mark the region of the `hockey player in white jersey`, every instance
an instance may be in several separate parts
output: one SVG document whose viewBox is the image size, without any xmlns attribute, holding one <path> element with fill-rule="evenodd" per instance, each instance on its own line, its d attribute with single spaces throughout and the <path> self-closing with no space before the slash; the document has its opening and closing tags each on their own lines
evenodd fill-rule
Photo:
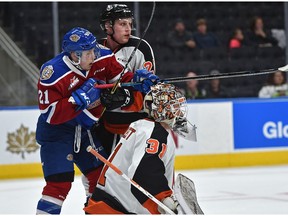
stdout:
<svg viewBox="0 0 288 216">
<path fill-rule="evenodd" d="M 108 4 L 106 8 L 102 12 L 100 16 L 100 26 L 107 36 L 107 38 L 99 39 L 99 43 L 107 47 L 113 51 L 117 60 L 123 67 L 127 66 L 128 71 L 134 72 L 138 69 L 146 69 L 155 73 L 155 62 L 153 50 L 150 45 L 146 40 L 142 39 L 141 42 L 136 50 L 134 50 L 138 43 L 139 43 L 141 39 L 132 35 L 133 23 L 134 16 L 132 11 L 126 4 Z M 105 97 L 102 97 L 102 103 L 106 107 L 106 111 L 100 121 L 100 125 L 95 130 L 95 132 L 99 138 L 108 154 L 109 154 L 115 145 L 119 140 L 121 135 L 123 135 L 128 128 L 131 122 L 144 118 L 146 115 L 142 112 L 143 96 L 140 92 L 134 91 L 130 93 L 133 95 L 133 103 L 125 108 L 120 108 L 116 109 L 110 106 L 109 101 L 114 99 L 107 100 L 106 97 L 112 97 L 114 96 L 110 95 L 111 89 L 102 91 Z M 116 99 L 118 99 L 118 91 L 113 94 Z M 132 59 L 128 62 L 129 59 L 133 51 L 135 51 Z"/>
<path fill-rule="evenodd" d="M 186 100 L 182 93 L 172 84 L 167 84 L 159 83 L 151 87 L 151 91 L 144 97 L 144 110 L 148 114 L 148 118 L 139 120 L 131 123 L 129 128 L 116 146 L 108 160 L 117 167 L 131 179 L 136 182 L 151 194 L 166 205 L 170 209 L 176 213 L 179 209 L 183 214 L 183 212 L 173 194 L 175 144 L 171 135 L 171 131 L 176 126 L 179 128 L 178 120 L 182 124 L 186 114 Z M 87 214 L 127 214 L 131 213 L 138 214 L 153 214 L 166 213 L 159 206 L 124 179 L 119 176 L 114 170 L 105 165 L 102 171 L 98 182 L 94 192 L 87 205 L 84 209 Z"/>
</svg>

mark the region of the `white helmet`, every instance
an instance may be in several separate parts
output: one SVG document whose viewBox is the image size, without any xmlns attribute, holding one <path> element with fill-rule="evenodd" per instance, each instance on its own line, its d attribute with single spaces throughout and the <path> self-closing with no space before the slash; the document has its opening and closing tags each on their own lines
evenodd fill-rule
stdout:
<svg viewBox="0 0 288 216">
<path fill-rule="evenodd" d="M 144 99 L 144 111 L 157 122 L 164 122 L 168 124 L 172 128 L 173 128 L 178 119 L 184 119 L 187 113 L 187 106 L 186 99 L 183 94 L 178 88 L 171 84 L 163 83 L 158 83 L 151 87 L 151 91 L 147 93 Z"/>
</svg>

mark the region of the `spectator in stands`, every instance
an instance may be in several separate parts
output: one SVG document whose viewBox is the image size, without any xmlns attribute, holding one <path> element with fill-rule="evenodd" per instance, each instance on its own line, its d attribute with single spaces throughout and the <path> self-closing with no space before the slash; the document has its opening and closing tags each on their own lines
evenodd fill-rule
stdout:
<svg viewBox="0 0 288 216">
<path fill-rule="evenodd" d="M 194 33 L 193 37 L 196 43 L 196 47 L 203 49 L 207 48 L 216 47 L 220 46 L 220 42 L 216 35 L 212 33 L 207 31 L 207 24 L 205 19 L 201 18 L 202 19 L 198 19 L 196 23 L 197 28 L 197 32 L 195 33 Z"/>
<path fill-rule="evenodd" d="M 286 76 L 285 72 L 279 71 L 276 72 L 268 75 L 267 79 L 267 83 L 260 89 L 258 96 L 261 98 L 271 98 L 284 96 L 288 96 L 288 85 L 286 82 Z"/>
<path fill-rule="evenodd" d="M 273 37 L 272 38 L 272 34 L 270 30 L 265 30 L 264 27 L 264 23 L 262 18 L 258 16 L 256 16 L 252 19 L 251 26 L 251 30 L 247 35 L 249 42 L 253 45 L 259 47 L 267 47 L 276 46 L 278 45 L 278 41 Z"/>
<path fill-rule="evenodd" d="M 185 95 L 186 99 L 197 99 L 204 98 L 205 96 L 205 91 L 200 89 L 198 85 L 199 84 L 198 80 L 192 79 L 186 82 L 186 84 Z M 197 74 L 193 72 L 188 72 L 186 76 L 187 77 L 193 77 L 197 76 Z"/>
<path fill-rule="evenodd" d="M 193 39 L 193 33 L 187 30 L 184 22 L 182 19 L 178 18 L 175 22 L 173 26 L 173 30 L 168 33 L 167 40 L 167 44 L 168 44 L 173 48 L 188 48 L 190 49 L 195 48 L 196 45 Z"/>
<path fill-rule="evenodd" d="M 228 90 L 222 85 L 221 84 L 220 79 L 218 79 L 216 78 L 209 81 L 208 85 L 206 86 L 205 91 L 206 93 L 205 98 L 225 98 L 229 97 Z M 217 70 L 215 69 L 210 72 L 210 75 L 217 75 L 221 73 Z"/>
<path fill-rule="evenodd" d="M 238 48 L 242 47 L 245 43 L 244 39 L 244 35 L 241 29 L 240 28 L 236 28 L 233 32 L 233 33 L 229 41 L 229 47 L 230 49 L 234 48 Z"/>
</svg>

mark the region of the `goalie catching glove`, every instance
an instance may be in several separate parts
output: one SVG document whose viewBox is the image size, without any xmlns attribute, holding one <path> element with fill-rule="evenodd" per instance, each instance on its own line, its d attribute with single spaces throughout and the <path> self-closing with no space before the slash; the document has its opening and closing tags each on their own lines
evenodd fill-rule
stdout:
<svg viewBox="0 0 288 216">
<path fill-rule="evenodd" d="M 125 88 L 119 88 L 121 87 L 117 88 L 113 95 L 112 93 L 111 95 L 111 91 L 110 89 L 106 89 L 102 90 L 100 98 L 102 105 L 106 107 L 107 110 L 112 110 L 120 107 L 124 107 L 129 105 L 133 103 L 134 102 L 133 93 L 129 90 Z"/>
</svg>

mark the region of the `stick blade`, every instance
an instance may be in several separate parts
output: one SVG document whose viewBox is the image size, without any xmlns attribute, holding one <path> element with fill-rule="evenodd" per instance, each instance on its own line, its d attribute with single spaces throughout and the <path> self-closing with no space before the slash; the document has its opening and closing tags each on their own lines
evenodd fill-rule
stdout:
<svg viewBox="0 0 288 216">
<path fill-rule="evenodd" d="M 185 214 L 204 214 L 198 203 L 195 189 L 194 182 L 187 177 L 182 174 L 178 174 L 175 184 L 175 196 L 183 210 Z"/>
</svg>

